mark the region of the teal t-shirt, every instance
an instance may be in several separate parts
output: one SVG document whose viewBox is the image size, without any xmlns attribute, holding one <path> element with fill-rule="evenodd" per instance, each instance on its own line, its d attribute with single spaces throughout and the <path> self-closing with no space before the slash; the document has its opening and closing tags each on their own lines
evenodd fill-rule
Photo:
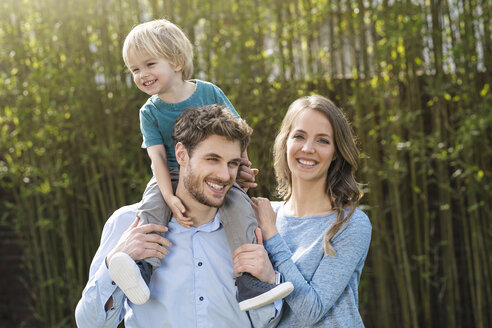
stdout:
<svg viewBox="0 0 492 328">
<path fill-rule="evenodd" d="M 198 80 L 191 80 L 189 81 L 196 84 L 196 88 L 193 94 L 187 99 L 178 103 L 169 103 L 162 101 L 156 94 L 150 97 L 140 110 L 140 126 L 143 137 L 142 149 L 155 145 L 163 144 L 165 148 L 169 168 L 178 167 L 174 150 L 174 144 L 172 138 L 174 125 L 178 116 L 180 115 L 182 111 L 189 107 L 196 107 L 215 104 L 220 104 L 225 106 L 230 109 L 233 114 L 240 117 L 221 89 L 209 82 Z"/>
</svg>

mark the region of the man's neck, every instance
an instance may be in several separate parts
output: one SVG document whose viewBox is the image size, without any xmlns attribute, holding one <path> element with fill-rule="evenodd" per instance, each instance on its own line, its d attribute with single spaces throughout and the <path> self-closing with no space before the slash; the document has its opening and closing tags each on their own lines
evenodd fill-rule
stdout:
<svg viewBox="0 0 492 328">
<path fill-rule="evenodd" d="M 193 221 L 193 226 L 198 227 L 207 223 L 211 222 L 214 218 L 218 210 L 218 208 L 213 207 L 205 205 L 199 202 L 190 194 L 186 190 L 182 184 L 178 183 L 178 187 L 176 191 L 176 195 L 182 202 L 186 209 L 185 216 L 191 218 Z"/>
</svg>

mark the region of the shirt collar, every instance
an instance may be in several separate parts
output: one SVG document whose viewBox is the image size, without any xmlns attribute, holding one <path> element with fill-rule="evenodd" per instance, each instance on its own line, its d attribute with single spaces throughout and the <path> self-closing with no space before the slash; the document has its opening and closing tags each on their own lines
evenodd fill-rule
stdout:
<svg viewBox="0 0 492 328">
<path fill-rule="evenodd" d="M 176 233 L 181 233 L 190 231 L 195 232 L 201 231 L 204 232 L 212 232 L 218 230 L 223 224 L 220 217 L 220 211 L 217 211 L 217 212 L 214 218 L 209 222 L 198 227 L 191 227 L 188 229 L 179 224 L 175 218 L 174 217 L 170 219 L 169 225 L 173 228 L 173 232 Z"/>
</svg>

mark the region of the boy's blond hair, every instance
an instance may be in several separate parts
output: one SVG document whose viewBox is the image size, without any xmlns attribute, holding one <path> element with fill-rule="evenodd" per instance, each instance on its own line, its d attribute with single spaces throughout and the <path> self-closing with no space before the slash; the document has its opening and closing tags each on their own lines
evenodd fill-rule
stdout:
<svg viewBox="0 0 492 328">
<path fill-rule="evenodd" d="M 128 68 L 128 58 L 130 52 L 145 52 L 154 57 L 160 57 L 167 60 L 176 67 L 181 65 L 183 80 L 186 80 L 190 78 L 193 72 L 193 48 L 191 43 L 182 30 L 176 25 L 165 19 L 159 19 L 140 24 L 134 27 L 127 36 L 124 42 L 122 53 L 125 64 Z"/>
</svg>

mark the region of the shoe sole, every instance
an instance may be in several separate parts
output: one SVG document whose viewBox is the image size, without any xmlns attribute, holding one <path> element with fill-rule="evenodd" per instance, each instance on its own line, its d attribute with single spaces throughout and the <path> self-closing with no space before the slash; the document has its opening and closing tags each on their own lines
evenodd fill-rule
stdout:
<svg viewBox="0 0 492 328">
<path fill-rule="evenodd" d="M 245 300 L 239 303 L 239 306 L 242 311 L 247 311 L 258 308 L 276 301 L 282 299 L 290 294 L 294 289 L 294 285 L 290 282 L 284 282 L 267 292 L 253 298 Z"/>
<path fill-rule="evenodd" d="M 131 257 L 124 253 L 116 253 L 111 259 L 109 263 L 109 271 L 112 279 L 124 293 L 131 302 L 135 304 L 144 304 L 149 299 L 150 293 L 149 288 L 141 276 L 140 270 L 135 262 Z"/>
</svg>

